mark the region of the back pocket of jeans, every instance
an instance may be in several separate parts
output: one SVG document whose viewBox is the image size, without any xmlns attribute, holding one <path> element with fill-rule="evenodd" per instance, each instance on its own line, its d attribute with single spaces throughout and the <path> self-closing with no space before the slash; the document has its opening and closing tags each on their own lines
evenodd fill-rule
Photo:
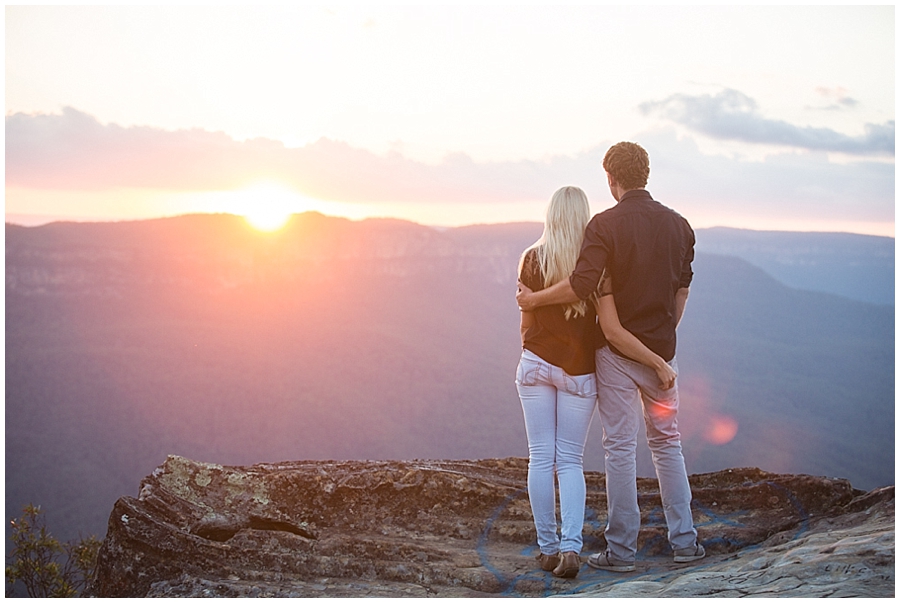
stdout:
<svg viewBox="0 0 900 603">
<path fill-rule="evenodd" d="M 540 378 L 541 363 L 528 358 L 522 357 L 517 368 L 516 379 L 516 384 L 523 386 L 532 386 L 537 384 Z"/>
<path fill-rule="evenodd" d="M 581 397 L 595 397 L 597 394 L 596 380 L 594 374 L 572 376 L 567 374 L 564 376 L 565 390 L 567 393 Z"/>
</svg>

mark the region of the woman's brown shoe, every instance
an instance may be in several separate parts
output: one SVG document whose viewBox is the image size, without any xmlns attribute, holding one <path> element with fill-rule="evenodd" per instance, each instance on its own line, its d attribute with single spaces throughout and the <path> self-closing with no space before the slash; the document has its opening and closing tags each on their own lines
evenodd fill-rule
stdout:
<svg viewBox="0 0 900 603">
<path fill-rule="evenodd" d="M 578 554 L 572 551 L 562 553 L 562 557 L 557 567 L 552 572 L 554 576 L 568 579 L 576 577 L 580 569 L 581 562 Z"/>
<path fill-rule="evenodd" d="M 551 555 L 547 555 L 541 552 L 536 558 L 539 562 L 541 569 L 545 571 L 553 571 L 559 564 L 561 560 L 560 554 L 558 553 Z"/>
</svg>

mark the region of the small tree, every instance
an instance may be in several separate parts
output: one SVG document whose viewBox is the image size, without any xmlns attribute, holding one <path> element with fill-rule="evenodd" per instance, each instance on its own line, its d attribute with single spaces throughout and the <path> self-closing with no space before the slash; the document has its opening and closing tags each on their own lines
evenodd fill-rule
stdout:
<svg viewBox="0 0 900 603">
<path fill-rule="evenodd" d="M 100 541 L 94 535 L 76 542 L 61 543 L 48 532 L 41 508 L 29 504 L 24 507 L 22 517 L 11 520 L 13 548 L 9 555 L 6 569 L 7 595 L 12 594 L 11 590 L 17 582 L 21 582 L 30 597 L 67 597 L 78 596 L 93 579 L 100 545 Z"/>
</svg>

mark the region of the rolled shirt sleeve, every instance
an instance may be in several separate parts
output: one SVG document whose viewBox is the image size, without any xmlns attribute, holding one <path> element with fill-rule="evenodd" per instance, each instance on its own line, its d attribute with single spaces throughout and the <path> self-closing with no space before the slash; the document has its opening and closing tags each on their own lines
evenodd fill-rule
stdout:
<svg viewBox="0 0 900 603">
<path fill-rule="evenodd" d="M 690 235 L 686 239 L 689 245 L 685 252 L 683 257 L 681 275 L 679 281 L 679 288 L 689 288 L 693 277 L 692 264 L 694 257 L 695 236 L 693 231 L 685 220 L 685 227 Z"/>
<path fill-rule="evenodd" d="M 570 285 L 579 299 L 586 300 L 596 291 L 606 265 L 609 252 L 610 243 L 602 221 L 599 216 L 594 216 L 587 226 L 580 254 L 574 271 L 570 277 Z"/>
</svg>

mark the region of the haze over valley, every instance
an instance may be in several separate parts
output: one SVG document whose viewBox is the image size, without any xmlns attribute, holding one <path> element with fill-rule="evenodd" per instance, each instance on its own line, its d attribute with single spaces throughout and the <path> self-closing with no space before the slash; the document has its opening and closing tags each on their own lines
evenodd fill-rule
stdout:
<svg viewBox="0 0 900 603">
<path fill-rule="evenodd" d="M 35 228 L 6 225 L 6 508 L 9 516 L 27 502 L 43 505 L 55 536 L 103 535 L 110 510 L 117 497 L 136 494 L 140 479 L 172 454 L 225 465 L 308 459 L 471 459 L 528 455 L 521 412 L 513 381 L 519 350 L 514 270 L 520 253 L 540 235 L 540 223 L 520 223 L 436 229 L 398 220 L 352 221 L 310 213 L 297 215 L 279 232 L 264 234 L 250 228 L 242 218 L 222 214 L 115 223 L 55 223 Z M 893 291 L 893 239 L 859 235 L 784 233 L 698 229 L 696 275 L 679 339 L 682 434 L 690 474 L 751 465 L 768 471 L 844 477 L 863 490 L 894 482 L 894 310 L 884 291 Z M 805 263 L 821 262 L 816 270 L 774 270 L 779 251 L 806 249 Z M 599 419 L 595 416 L 586 457 L 587 469 L 602 470 Z M 856 256 L 869 258 L 868 278 L 836 292 L 823 282 L 853 282 Z M 738 249 L 767 249 L 770 255 L 750 263 Z M 645 449 L 638 462 L 642 476 L 653 475 Z"/>
</svg>

